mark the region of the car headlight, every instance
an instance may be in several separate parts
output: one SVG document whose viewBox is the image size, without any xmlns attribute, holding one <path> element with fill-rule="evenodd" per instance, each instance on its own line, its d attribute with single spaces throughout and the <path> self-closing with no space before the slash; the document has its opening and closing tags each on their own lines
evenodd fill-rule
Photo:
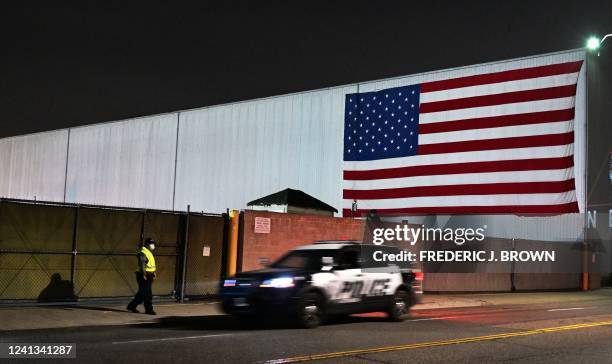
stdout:
<svg viewBox="0 0 612 364">
<path fill-rule="evenodd" d="M 236 280 L 234 279 L 225 279 L 224 282 L 223 286 L 226 287 L 232 287 L 236 286 Z"/>
<path fill-rule="evenodd" d="M 294 287 L 294 279 L 291 277 L 278 277 L 280 278 L 265 279 L 260 285 L 260 287 L 279 288 L 287 288 Z"/>
</svg>

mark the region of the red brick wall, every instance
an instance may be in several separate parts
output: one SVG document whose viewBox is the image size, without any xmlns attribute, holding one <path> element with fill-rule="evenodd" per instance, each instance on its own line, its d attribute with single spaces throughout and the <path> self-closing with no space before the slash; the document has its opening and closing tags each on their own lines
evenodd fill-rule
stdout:
<svg viewBox="0 0 612 364">
<path fill-rule="evenodd" d="M 363 238 L 365 222 L 361 220 L 310 215 L 303 215 L 267 212 L 246 210 L 243 215 L 242 250 L 242 271 L 251 270 L 261 268 L 259 262 L 260 258 L 268 258 L 271 262 L 294 247 L 307 244 L 317 240 L 331 240 L 336 239 L 361 241 Z M 271 219 L 270 234 L 254 233 L 255 217 L 266 217 Z"/>
</svg>

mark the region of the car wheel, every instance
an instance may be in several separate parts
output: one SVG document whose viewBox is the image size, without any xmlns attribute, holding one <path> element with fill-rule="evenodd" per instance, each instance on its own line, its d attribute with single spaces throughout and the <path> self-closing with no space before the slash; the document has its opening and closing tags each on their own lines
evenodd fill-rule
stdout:
<svg viewBox="0 0 612 364">
<path fill-rule="evenodd" d="M 323 299 L 321 295 L 315 292 L 306 292 L 301 298 L 297 306 L 296 318 L 298 326 L 302 328 L 314 328 L 318 326 L 323 322 L 324 316 L 324 310 Z"/>
<path fill-rule="evenodd" d="M 409 311 L 410 307 L 410 294 L 405 290 L 399 290 L 394 294 L 391 306 L 387 312 L 389 317 L 393 321 L 401 321 L 405 320 L 408 316 Z"/>
</svg>

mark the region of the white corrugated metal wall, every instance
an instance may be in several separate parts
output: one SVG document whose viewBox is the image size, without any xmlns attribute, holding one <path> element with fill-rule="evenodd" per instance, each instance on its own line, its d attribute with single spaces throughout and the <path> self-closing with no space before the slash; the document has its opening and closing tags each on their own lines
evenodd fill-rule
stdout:
<svg viewBox="0 0 612 364">
<path fill-rule="evenodd" d="M 59 202 L 64 201 L 64 194 L 67 150 L 68 146 L 68 130 L 59 130 L 57 131 L 47 132 L 15 137 L 0 139 L 0 196 L 21 199 L 52 201 Z"/>
<path fill-rule="evenodd" d="M 79 203 L 165 209 L 185 210 L 188 203 L 196 211 L 223 212 L 227 208 L 245 208 L 248 201 L 288 187 L 300 189 L 341 210 L 342 204 L 342 154 L 344 99 L 347 93 L 362 92 L 484 72 L 500 71 L 505 69 L 584 59 L 584 51 L 572 51 L 556 54 L 487 64 L 313 91 L 108 123 L 0 140 L 0 161 L 5 168 L 0 169 L 0 195 L 12 198 L 32 198 Z M 585 185 L 584 178 L 586 79 L 583 66 L 576 101 L 576 141 L 575 156 L 577 193 L 580 207 L 584 208 Z"/>
<path fill-rule="evenodd" d="M 344 97 L 346 93 L 356 92 L 356 86 L 350 86 L 267 99 L 254 102 L 246 102 L 180 113 L 175 209 L 184 209 L 189 203 L 194 210 L 223 211 L 227 208 L 245 208 L 247 202 L 288 187 L 301 190 L 339 208 L 342 194 L 342 177 L 343 129 Z"/>
<path fill-rule="evenodd" d="M 66 190 L 66 202 L 103 205 L 150 208 L 172 210 L 173 206 L 173 197 L 177 125 L 178 121 L 177 113 L 173 113 L 71 129 L 68 162 Z"/>
</svg>

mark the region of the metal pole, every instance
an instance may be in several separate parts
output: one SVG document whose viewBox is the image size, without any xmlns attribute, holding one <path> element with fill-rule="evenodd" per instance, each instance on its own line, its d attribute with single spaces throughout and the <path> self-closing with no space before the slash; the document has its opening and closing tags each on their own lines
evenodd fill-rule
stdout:
<svg viewBox="0 0 612 364">
<path fill-rule="evenodd" d="M 239 222 L 240 212 L 237 210 L 230 211 L 229 234 L 228 250 L 227 259 L 227 277 L 232 276 L 236 274 L 237 267 L 238 249 L 238 244 Z"/>
<path fill-rule="evenodd" d="M 73 232 L 72 250 L 71 269 L 71 282 L 74 288 L 76 273 L 77 256 L 78 246 L 78 229 L 79 221 L 80 207 L 78 204 L 76 207 L 74 223 Z"/>
<path fill-rule="evenodd" d="M 588 77 L 589 57 L 588 52 L 585 57 L 585 156 L 584 163 L 585 167 L 584 184 L 584 219 L 583 236 L 581 262 L 582 267 L 580 288 L 584 291 L 588 290 L 589 276 L 587 264 L 588 264 L 588 224 L 588 216 L 589 212 L 588 207 L 589 181 L 588 177 L 589 163 L 588 156 L 589 158 L 589 99 L 588 91 L 590 83 Z"/>
<path fill-rule="evenodd" d="M 180 302 L 182 303 L 184 302 L 186 282 L 186 269 L 188 249 L 189 233 L 190 206 L 188 204 L 187 209 L 185 228 L 184 242 L 183 247 L 182 268 L 181 283 Z"/>
<path fill-rule="evenodd" d="M 145 237 L 144 236 L 145 232 L 146 216 L 147 210 L 145 209 L 146 210 L 142 210 L 141 230 L 140 237 L 140 241 L 141 247 L 144 242 Z"/>
</svg>

